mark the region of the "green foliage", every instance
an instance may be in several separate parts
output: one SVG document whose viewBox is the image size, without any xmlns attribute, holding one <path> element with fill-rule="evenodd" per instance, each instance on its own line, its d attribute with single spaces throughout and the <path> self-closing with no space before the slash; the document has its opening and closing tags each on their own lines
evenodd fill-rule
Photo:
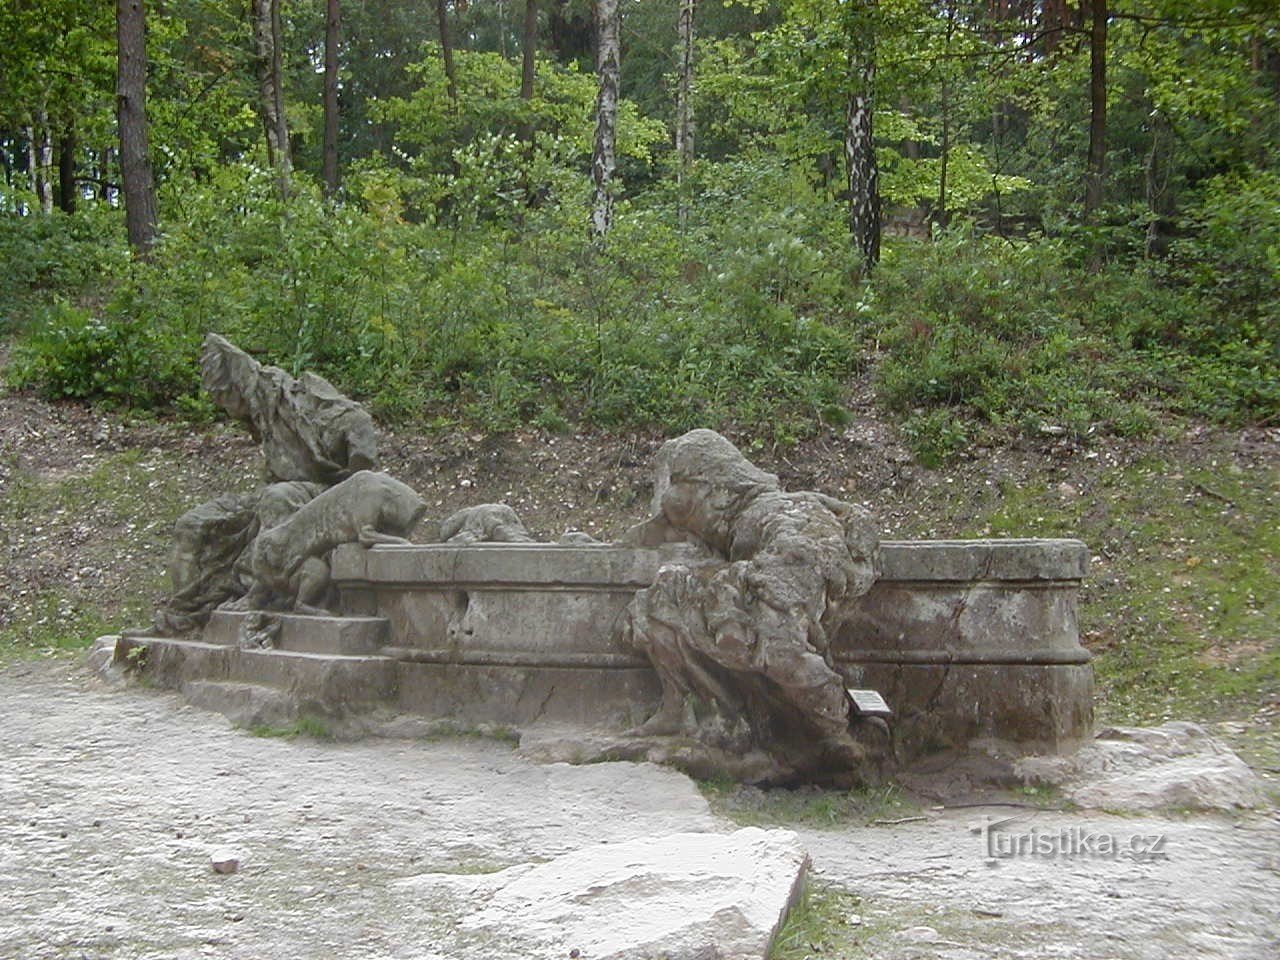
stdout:
<svg viewBox="0 0 1280 960">
<path fill-rule="evenodd" d="M 877 371 L 878 390 L 886 406 L 905 415 L 904 429 L 920 459 L 934 465 L 962 449 L 970 436 L 965 420 L 1029 430 L 1061 429 L 1081 438 L 1096 434 L 1143 435 L 1154 430 L 1157 410 L 1166 409 L 1230 422 L 1270 418 L 1280 413 L 1276 389 L 1278 369 L 1274 340 L 1259 334 L 1268 325 L 1248 319 L 1274 309 L 1272 298 L 1247 308 L 1242 302 L 1228 319 L 1215 308 L 1215 300 L 1242 284 L 1257 295 L 1256 264 L 1243 267 L 1226 263 L 1227 248 L 1216 248 L 1211 284 L 1187 283 L 1188 265 L 1171 277 L 1169 269 L 1114 268 L 1092 275 L 1074 265 L 1072 247 L 1061 240 L 1005 241 L 956 230 L 931 245 L 907 244 L 891 249 L 862 306 L 876 318 L 874 333 L 885 353 Z"/>
<path fill-rule="evenodd" d="M 77 295 L 126 268 L 128 257 L 121 233 L 121 220 L 115 212 L 95 208 L 72 217 L 57 212 L 49 216 L 22 216 L 0 213 L 0 262 L 5 266 L 0 272 L 0 332 L 24 328 L 40 305 L 53 297 Z"/>
<path fill-rule="evenodd" d="M 44 310 L 20 348 L 16 350 L 7 374 L 12 384 L 39 388 L 45 395 L 59 399 L 104 400 L 121 406 L 160 407 L 194 391 L 197 383 L 193 365 L 188 361 L 192 346 L 174 340 L 172 330 L 124 319 L 100 320 L 87 311 L 59 301 Z"/>
</svg>

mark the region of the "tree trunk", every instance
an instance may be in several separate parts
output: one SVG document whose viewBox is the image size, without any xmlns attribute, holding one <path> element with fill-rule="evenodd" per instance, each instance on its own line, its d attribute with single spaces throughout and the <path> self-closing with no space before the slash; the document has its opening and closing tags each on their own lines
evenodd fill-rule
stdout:
<svg viewBox="0 0 1280 960">
<path fill-rule="evenodd" d="M 38 174 L 39 162 L 35 127 L 27 125 L 23 127 L 23 136 L 25 143 L 25 162 L 27 178 L 27 186 L 33 196 L 38 195 Z M 29 211 L 23 202 L 21 212 L 25 214 Z"/>
<path fill-rule="evenodd" d="M 73 214 L 76 210 L 78 195 L 76 180 L 76 162 L 77 144 L 74 126 L 69 123 L 59 140 L 58 153 L 59 186 L 58 193 L 58 205 L 64 213 Z"/>
<path fill-rule="evenodd" d="M 533 99 L 536 74 L 537 29 L 538 23 L 537 0 L 526 0 L 522 39 L 522 66 L 521 99 L 527 102 Z"/>
<path fill-rule="evenodd" d="M 861 271 L 864 276 L 870 273 L 879 260 L 881 232 L 881 210 L 878 165 L 875 153 L 873 124 L 876 71 L 876 45 L 873 19 L 877 11 L 875 0 L 868 0 L 861 15 L 853 17 L 849 40 L 848 81 L 851 87 L 847 102 L 845 140 L 845 153 L 848 181 L 850 233 L 860 259 Z"/>
<path fill-rule="evenodd" d="M 36 154 L 37 162 L 35 183 L 36 193 L 39 200 L 41 212 L 45 215 L 51 215 L 54 208 L 53 183 L 53 148 L 47 108 L 42 104 L 37 112 L 35 130 L 37 139 Z"/>
<path fill-rule="evenodd" d="M 117 0 L 118 71 L 117 80 L 117 108 L 120 143 L 120 163 L 129 242 L 136 254 L 145 258 L 149 255 L 157 234 L 157 200 L 150 152 L 149 129 L 146 113 L 146 81 L 147 75 L 145 10 L 143 0 Z"/>
<path fill-rule="evenodd" d="M 1089 142 L 1085 189 L 1084 216 L 1086 222 L 1091 221 L 1095 213 L 1102 204 L 1104 195 L 1107 123 L 1107 83 L 1106 60 L 1107 22 L 1108 13 L 1106 0 L 1091 0 L 1090 59 L 1090 111 Z"/>
<path fill-rule="evenodd" d="M 613 221 L 613 188 L 616 171 L 616 128 L 620 81 L 619 0 L 595 0 L 595 15 L 597 38 L 597 70 L 599 81 L 599 90 L 596 113 L 596 130 L 593 154 L 592 168 L 595 196 L 591 222 L 592 233 L 600 240 L 607 236 Z"/>
<path fill-rule="evenodd" d="M 251 14 L 253 30 L 255 67 L 259 94 L 259 109 L 265 133 L 268 152 L 268 162 L 277 173 L 283 195 L 288 196 L 291 167 L 287 121 L 284 110 L 279 0 L 251 0 Z"/>
<path fill-rule="evenodd" d="M 520 98 L 525 105 L 526 110 L 531 110 L 530 104 L 534 97 L 536 72 L 537 28 L 537 0 L 526 0 L 522 39 L 522 66 Z M 532 144 L 534 130 L 531 116 L 520 124 L 519 138 L 527 144 Z"/>
<path fill-rule="evenodd" d="M 452 43 L 449 27 L 446 0 L 437 0 L 437 22 L 448 95 L 452 104 L 456 107 L 458 95 Z"/>
<path fill-rule="evenodd" d="M 948 178 L 951 143 L 951 105 L 952 94 L 950 57 L 956 17 L 955 0 L 946 0 L 946 24 L 944 49 L 945 61 L 941 68 L 943 72 L 941 91 L 941 148 L 938 199 L 934 217 L 935 235 L 945 229 L 948 223 Z"/>
<path fill-rule="evenodd" d="M 1175 209 L 1174 194 L 1171 183 L 1172 155 L 1174 140 L 1168 121 L 1162 113 L 1153 110 L 1151 114 L 1151 144 L 1145 169 L 1145 191 L 1150 214 L 1145 245 L 1145 255 L 1149 258 L 1161 258 L 1168 255 Z"/>
<path fill-rule="evenodd" d="M 697 0 L 681 0 L 678 17 L 678 44 L 679 58 L 675 136 L 675 146 L 677 157 L 677 184 L 679 191 L 678 221 L 682 232 L 686 227 L 688 218 L 688 199 L 685 194 L 685 183 L 692 167 L 695 155 L 695 123 L 693 101 L 695 42 L 695 24 Z"/>
<path fill-rule="evenodd" d="M 341 18 L 341 0 L 327 0 L 325 44 L 324 87 L 323 103 L 324 107 L 324 130 L 322 172 L 326 195 L 333 198 L 339 189 L 339 165 L 338 146 L 339 124 L 339 53 Z"/>
</svg>

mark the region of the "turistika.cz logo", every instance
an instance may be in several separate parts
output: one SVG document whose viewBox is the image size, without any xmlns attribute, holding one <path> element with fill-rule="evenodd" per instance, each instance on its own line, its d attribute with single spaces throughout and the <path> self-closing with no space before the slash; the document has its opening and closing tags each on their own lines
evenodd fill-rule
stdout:
<svg viewBox="0 0 1280 960">
<path fill-rule="evenodd" d="M 1166 836 L 1161 834 L 1121 836 L 1074 826 L 1050 830 L 1034 826 L 1022 831 L 1010 829 L 1021 817 L 994 820 L 988 817 L 982 825 L 971 828 L 971 832 L 982 836 L 985 859 L 990 864 L 1017 858 L 1062 859 L 1081 858 L 1146 861 L 1168 859 Z"/>
</svg>

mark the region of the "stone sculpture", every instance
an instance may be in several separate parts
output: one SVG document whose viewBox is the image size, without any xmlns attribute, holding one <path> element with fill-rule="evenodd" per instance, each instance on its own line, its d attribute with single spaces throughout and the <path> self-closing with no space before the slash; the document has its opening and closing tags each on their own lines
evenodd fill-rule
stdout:
<svg viewBox="0 0 1280 960">
<path fill-rule="evenodd" d="M 412 488 L 381 472 L 361 471 L 303 504 L 286 519 L 261 531 L 250 548 L 251 587 L 241 604 L 245 610 L 293 610 L 297 612 L 323 613 L 330 580 L 328 554 L 339 545 L 357 542 L 365 546 L 409 543 L 405 537 L 425 514 L 426 504 Z"/>
<path fill-rule="evenodd" d="M 870 590 L 875 574 L 877 539 L 867 512 L 818 493 L 781 491 L 777 477 L 754 466 L 726 439 L 710 430 L 695 430 L 661 447 L 651 519 L 629 531 L 626 540 L 641 547 L 683 542 L 683 555 L 662 565 L 652 586 L 638 592 L 619 626 L 621 639 L 650 658 L 662 685 L 661 708 L 634 733 L 639 736 L 683 736 L 729 753 L 764 751 L 782 768 L 803 776 L 824 769 L 850 769 L 865 753 L 850 731 L 850 708 L 843 677 L 834 669 L 828 647 L 846 602 Z"/>
<path fill-rule="evenodd" d="M 499 502 L 473 506 L 457 511 L 440 524 L 440 542 L 463 544 L 470 543 L 509 543 L 534 542 L 532 538 L 511 506 Z"/>
<path fill-rule="evenodd" d="M 332 485 L 360 470 L 377 470 L 377 431 L 369 414 L 358 404 L 341 394 L 326 379 L 308 371 L 298 380 L 276 367 L 263 365 L 219 335 L 210 333 L 206 338 L 201 360 L 204 387 L 224 410 L 245 423 L 261 443 L 269 475 L 279 481 L 308 481 Z"/>
<path fill-rule="evenodd" d="M 321 377 L 309 373 L 296 380 L 279 368 L 263 365 L 219 335 L 207 335 L 201 360 L 204 388 L 230 415 L 246 423 L 263 448 L 266 471 L 272 482 L 248 494 L 226 494 L 190 510 L 176 521 L 170 567 L 173 591 L 156 612 L 154 626 L 160 634 L 183 634 L 202 627 L 215 607 L 240 602 L 254 588 L 260 575 L 254 571 L 252 548 L 260 534 L 277 526 L 331 485 L 377 466 L 377 433 L 370 415 Z M 274 598 L 280 587 L 263 588 Z M 310 566 L 319 577 L 319 565 Z"/>
</svg>

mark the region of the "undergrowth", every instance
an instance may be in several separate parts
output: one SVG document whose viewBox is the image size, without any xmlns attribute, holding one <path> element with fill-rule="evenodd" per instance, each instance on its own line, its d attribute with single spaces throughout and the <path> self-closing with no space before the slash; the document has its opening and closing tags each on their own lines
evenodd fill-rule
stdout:
<svg viewBox="0 0 1280 960">
<path fill-rule="evenodd" d="M 1260 175 L 1238 190 L 1210 190 L 1188 214 L 1188 232 L 1165 260 L 1138 262 L 1120 257 L 1098 270 L 1087 269 L 1075 238 L 1002 239 L 980 235 L 962 222 L 931 243 L 888 240 L 876 274 L 861 282 L 837 204 L 780 164 L 723 166 L 682 231 L 662 191 L 623 203 L 607 244 L 584 234 L 586 196 L 569 188 L 533 208 L 455 210 L 452 220 L 411 219 L 396 179 L 373 170 L 354 175 L 347 203 L 329 204 L 304 185 L 285 203 L 269 173 L 231 165 L 189 191 L 150 263 L 128 263 L 110 218 L 0 217 L 0 248 L 25 267 L 0 286 L 0 317 L 18 336 L 9 381 L 51 395 L 207 418 L 215 411 L 199 391 L 197 358 L 203 334 L 213 330 L 294 373 L 315 369 L 389 420 L 505 431 L 530 424 L 562 430 L 578 424 L 677 431 L 698 425 L 752 431 L 785 444 L 848 417 L 846 391 L 855 374 L 872 364 L 878 399 L 898 417 L 919 460 L 939 465 L 985 435 L 1053 430 L 1080 438 L 1149 435 L 1168 416 L 1194 416 L 1231 424 L 1267 422 L 1280 417 L 1278 230 L 1264 215 L 1280 183 Z M 1252 234 L 1223 227 L 1233 218 L 1251 224 Z"/>
</svg>

